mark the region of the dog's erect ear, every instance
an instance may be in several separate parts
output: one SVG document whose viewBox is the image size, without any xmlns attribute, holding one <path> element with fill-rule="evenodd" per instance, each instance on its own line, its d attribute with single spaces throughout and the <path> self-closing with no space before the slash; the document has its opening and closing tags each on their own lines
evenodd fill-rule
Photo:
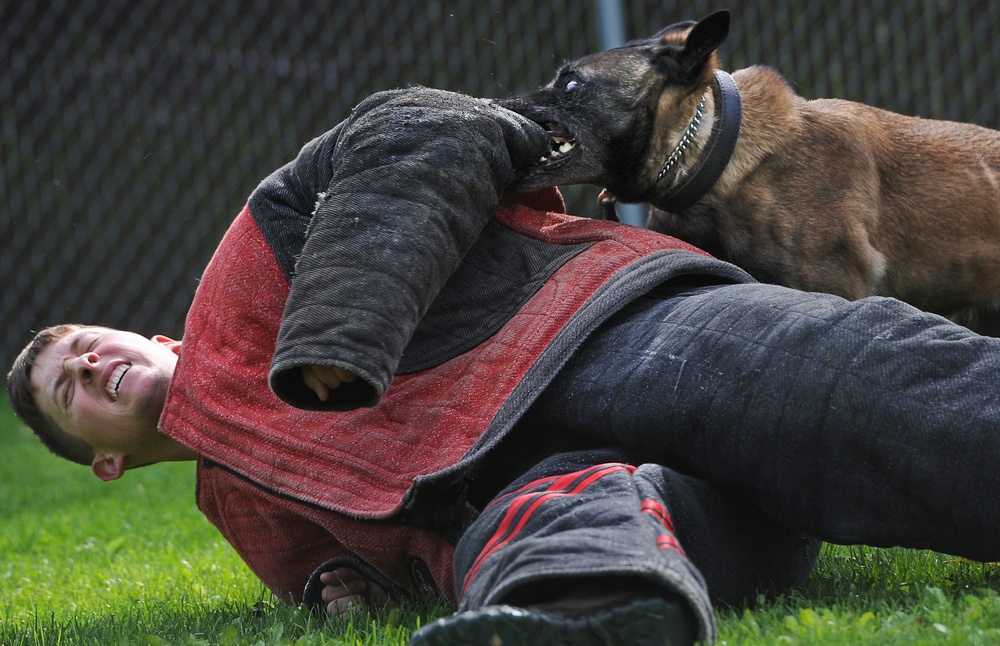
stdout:
<svg viewBox="0 0 1000 646">
<path fill-rule="evenodd" d="M 731 21 L 729 11 L 721 10 L 710 15 L 696 24 L 688 35 L 682 56 L 694 59 L 706 60 L 728 37 Z"/>
<path fill-rule="evenodd" d="M 682 44 L 684 35 L 693 27 L 698 23 L 690 20 L 673 24 L 666 27 L 654 35 L 653 38 L 667 42 L 676 41 Z"/>
<path fill-rule="evenodd" d="M 697 23 L 687 22 L 672 25 L 659 32 L 654 38 L 658 39 L 662 47 L 657 57 L 661 64 L 666 64 L 677 81 L 684 83 L 692 83 L 700 77 L 702 71 L 716 50 L 728 37 L 730 26 L 730 13 L 724 9 L 710 15 Z M 671 59 L 669 63 L 665 58 Z"/>
</svg>

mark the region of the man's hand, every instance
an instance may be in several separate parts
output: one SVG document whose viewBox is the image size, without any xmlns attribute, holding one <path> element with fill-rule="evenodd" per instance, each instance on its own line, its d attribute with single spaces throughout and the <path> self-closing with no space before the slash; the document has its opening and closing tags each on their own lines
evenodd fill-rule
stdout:
<svg viewBox="0 0 1000 646">
<path fill-rule="evenodd" d="M 332 389 L 338 388 L 344 383 L 351 383 L 357 378 L 354 374 L 341 368 L 328 366 L 310 365 L 302 368 L 302 377 L 306 385 L 316 394 L 320 401 L 326 402 Z"/>
<path fill-rule="evenodd" d="M 388 604 L 390 600 L 388 595 L 382 587 L 366 579 L 358 572 L 350 568 L 342 567 L 320 574 L 320 580 L 324 585 L 321 596 L 328 614 L 333 615 L 341 615 L 350 608 L 359 608 L 363 605 L 370 607 L 379 607 Z"/>
</svg>

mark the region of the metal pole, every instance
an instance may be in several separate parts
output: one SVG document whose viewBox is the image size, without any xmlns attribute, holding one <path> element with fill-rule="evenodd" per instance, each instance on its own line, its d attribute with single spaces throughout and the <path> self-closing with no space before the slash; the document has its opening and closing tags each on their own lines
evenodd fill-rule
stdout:
<svg viewBox="0 0 1000 646">
<path fill-rule="evenodd" d="M 621 0 L 595 0 L 597 14 L 600 39 L 602 49 L 608 49 L 623 45 L 626 41 L 626 33 L 623 7 Z M 636 226 L 644 226 L 646 219 L 646 210 L 643 205 L 618 203 L 617 209 L 620 220 L 624 223 Z"/>
</svg>

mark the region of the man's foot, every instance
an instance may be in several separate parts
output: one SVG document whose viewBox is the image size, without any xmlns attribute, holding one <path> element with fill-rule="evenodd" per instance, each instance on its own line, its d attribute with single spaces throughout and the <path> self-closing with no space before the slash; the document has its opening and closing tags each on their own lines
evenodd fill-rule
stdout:
<svg viewBox="0 0 1000 646">
<path fill-rule="evenodd" d="M 422 628 L 413 635 L 409 646 L 518 646 L 522 645 L 569 646 L 654 646 L 692 644 L 696 641 L 698 628 L 685 602 L 655 596 L 629 600 L 616 599 L 598 605 L 573 603 L 564 605 L 556 603 L 522 608 L 506 605 L 489 606 L 444 617 Z"/>
</svg>

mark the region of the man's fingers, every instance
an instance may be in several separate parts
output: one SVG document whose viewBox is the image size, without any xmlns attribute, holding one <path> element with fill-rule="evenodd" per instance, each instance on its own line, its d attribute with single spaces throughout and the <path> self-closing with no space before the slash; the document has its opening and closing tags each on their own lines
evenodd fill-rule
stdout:
<svg viewBox="0 0 1000 646">
<path fill-rule="evenodd" d="M 322 600 L 328 602 L 344 598 L 348 598 L 362 595 L 368 592 L 368 582 L 364 580 L 355 580 L 343 584 L 331 585 L 325 586 L 321 594 Z"/>
<path fill-rule="evenodd" d="M 327 571 L 320 574 L 320 580 L 325 584 L 330 585 L 340 583 L 345 580 L 349 580 L 361 576 L 355 570 L 348 568 L 338 568 L 333 570 Z"/>
<path fill-rule="evenodd" d="M 320 401 L 326 401 L 329 396 L 329 390 L 326 384 L 316 375 L 314 370 L 315 366 L 307 366 L 302 369 L 302 375 L 304 383 L 314 392 Z"/>
<path fill-rule="evenodd" d="M 313 366 L 314 373 L 326 386 L 332 389 L 340 386 L 342 381 L 338 373 L 340 369 L 329 366 Z"/>
<path fill-rule="evenodd" d="M 351 383 L 356 380 L 356 375 L 344 369 L 338 367 L 334 367 L 333 370 L 338 378 L 344 383 Z"/>
<path fill-rule="evenodd" d="M 328 603 L 326 609 L 328 614 L 333 615 L 340 615 L 345 613 L 348 609 L 356 607 L 354 600 L 350 597 L 346 597 L 337 599 Z"/>
<path fill-rule="evenodd" d="M 327 612 L 332 615 L 342 614 L 350 608 L 357 608 L 364 604 L 375 606 L 382 606 L 389 602 L 389 596 L 382 587 L 368 580 L 356 571 L 349 568 L 340 568 L 320 574 L 320 581 L 325 584 L 320 596 L 326 605 Z"/>
<path fill-rule="evenodd" d="M 338 388 L 344 383 L 350 383 L 356 380 L 356 375 L 342 368 L 330 366 L 310 365 L 302 368 L 302 375 L 304 383 L 315 393 L 320 400 L 325 402 L 329 398 L 330 390 Z"/>
</svg>

